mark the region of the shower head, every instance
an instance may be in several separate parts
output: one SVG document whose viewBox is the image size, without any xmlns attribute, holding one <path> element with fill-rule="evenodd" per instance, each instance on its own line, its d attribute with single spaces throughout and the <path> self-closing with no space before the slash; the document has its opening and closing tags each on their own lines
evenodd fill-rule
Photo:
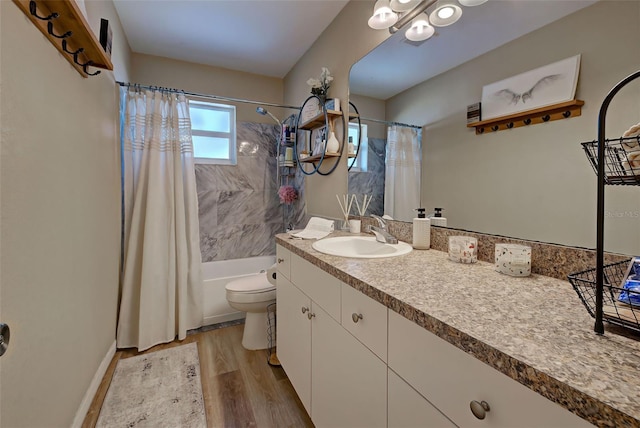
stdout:
<svg viewBox="0 0 640 428">
<path fill-rule="evenodd" d="M 267 115 L 271 117 L 278 125 L 282 126 L 282 124 L 273 114 L 268 111 L 263 107 L 257 107 L 256 110 L 256 112 L 262 115 Z"/>
</svg>

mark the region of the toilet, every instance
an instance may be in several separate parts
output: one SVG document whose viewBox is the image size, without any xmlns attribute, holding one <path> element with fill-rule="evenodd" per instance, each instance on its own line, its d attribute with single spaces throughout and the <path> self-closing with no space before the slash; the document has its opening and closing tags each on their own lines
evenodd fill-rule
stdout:
<svg viewBox="0 0 640 428">
<path fill-rule="evenodd" d="M 262 272 L 235 280 L 229 282 L 226 286 L 226 297 L 229 305 L 233 308 L 239 311 L 246 312 L 246 316 L 243 335 L 242 344 L 245 349 L 252 350 L 265 349 L 269 347 L 267 335 L 268 323 L 268 319 L 267 306 L 276 302 L 276 270 L 275 265 L 266 272 Z"/>
</svg>

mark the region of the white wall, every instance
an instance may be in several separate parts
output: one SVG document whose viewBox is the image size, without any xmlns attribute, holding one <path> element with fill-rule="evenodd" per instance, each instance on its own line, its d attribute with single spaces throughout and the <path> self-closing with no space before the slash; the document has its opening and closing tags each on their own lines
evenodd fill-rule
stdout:
<svg viewBox="0 0 640 428">
<path fill-rule="evenodd" d="M 137 53 L 132 55 L 133 68 L 131 79 L 133 83 L 170 87 L 195 93 L 212 95 L 277 104 L 282 104 L 283 98 L 283 83 L 282 79 L 221 68 Z M 222 103 L 236 105 L 236 122 L 255 122 L 272 124 L 276 123 L 270 117 L 257 114 L 256 109 L 257 105 L 252 104 L 221 101 Z M 281 120 L 293 113 L 297 114 L 297 110 L 272 107 L 265 107 L 273 114 Z"/>
<path fill-rule="evenodd" d="M 592 140 L 597 137 L 597 115 L 601 103 L 609 89 L 624 77 L 640 68 L 640 25 L 640 1 L 604 1 L 584 9 L 412 88 L 387 101 L 387 119 L 424 125 L 422 204 L 429 210 L 437 206 L 444 207 L 450 226 L 476 231 L 591 248 L 595 247 L 596 213 L 596 177 L 581 149 L 580 142 Z M 576 98 L 586 101 L 580 117 L 476 136 L 473 130 L 466 127 L 466 106 L 481 99 L 482 86 L 578 54 L 583 54 Z M 640 188 L 608 186 L 606 190 L 607 209 L 610 215 L 605 224 L 606 250 L 632 254 L 640 253 Z M 617 96 L 610 108 L 607 122 L 608 136 L 615 138 L 640 120 L 640 81 L 636 81 Z"/>
<path fill-rule="evenodd" d="M 310 94 L 310 89 L 306 82 L 311 77 L 319 78 L 322 66 L 328 67 L 334 77 L 328 96 L 341 99 L 341 104 L 347 105 L 349 72 L 352 65 L 390 35 L 387 31 L 378 31 L 368 28 L 367 21 L 372 12 L 374 1 L 351 0 L 288 74 L 284 82 L 284 100 L 287 105 L 301 105 Z M 307 210 L 310 215 L 319 215 L 341 219 L 342 214 L 335 197 L 336 194 L 345 194 L 347 190 L 347 157 L 344 156 L 340 166 L 329 176 L 314 175 L 306 179 L 305 183 Z M 340 129 L 336 135 L 342 134 Z"/>
<path fill-rule="evenodd" d="M 108 18 L 113 28 L 113 60 L 118 72 L 103 71 L 98 77 L 82 78 L 11 1 L 1 1 L 1 87 L 0 116 L 2 125 L 0 190 L 1 218 L 0 304 L 3 322 L 10 324 L 12 331 L 11 346 L 2 359 L 1 403 L 2 427 L 61 427 L 70 426 L 96 371 L 115 340 L 120 240 L 120 192 L 116 76 L 127 79 L 129 49 L 111 1 L 87 2 L 89 22 L 96 29 L 101 17 Z"/>
</svg>

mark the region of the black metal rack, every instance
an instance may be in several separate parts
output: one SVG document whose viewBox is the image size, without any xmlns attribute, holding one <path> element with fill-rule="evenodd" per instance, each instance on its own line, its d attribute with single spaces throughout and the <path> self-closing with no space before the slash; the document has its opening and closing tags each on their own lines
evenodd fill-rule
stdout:
<svg viewBox="0 0 640 428">
<path fill-rule="evenodd" d="M 598 122 L 597 161 L 597 226 L 596 247 L 595 292 L 595 320 L 594 331 L 599 334 L 604 334 L 604 312 L 603 308 L 604 304 L 605 267 L 604 262 L 604 220 L 605 216 L 604 193 L 604 188 L 605 184 L 627 184 L 640 185 L 637 181 L 634 182 L 630 181 L 611 182 L 612 176 L 615 181 L 615 176 L 610 175 L 609 180 L 607 177 L 607 162 L 606 115 L 609 106 L 612 100 L 621 89 L 634 80 L 640 77 L 640 70 L 633 73 L 622 80 L 611 89 L 602 103 L 599 111 Z M 612 292 L 613 282 L 613 278 L 607 283 L 607 288 Z M 612 318 L 607 313 L 607 319 L 610 323 Z M 640 326 L 635 318 L 636 325 L 640 331 Z"/>
</svg>

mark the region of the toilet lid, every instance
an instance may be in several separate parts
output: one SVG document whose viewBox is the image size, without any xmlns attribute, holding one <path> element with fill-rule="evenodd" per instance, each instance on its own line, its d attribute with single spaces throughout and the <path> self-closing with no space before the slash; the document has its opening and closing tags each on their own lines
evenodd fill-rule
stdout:
<svg viewBox="0 0 640 428">
<path fill-rule="evenodd" d="M 229 282 L 225 287 L 227 291 L 242 292 L 263 292 L 273 290 L 277 288 L 268 281 L 265 272 L 245 277 Z"/>
</svg>

